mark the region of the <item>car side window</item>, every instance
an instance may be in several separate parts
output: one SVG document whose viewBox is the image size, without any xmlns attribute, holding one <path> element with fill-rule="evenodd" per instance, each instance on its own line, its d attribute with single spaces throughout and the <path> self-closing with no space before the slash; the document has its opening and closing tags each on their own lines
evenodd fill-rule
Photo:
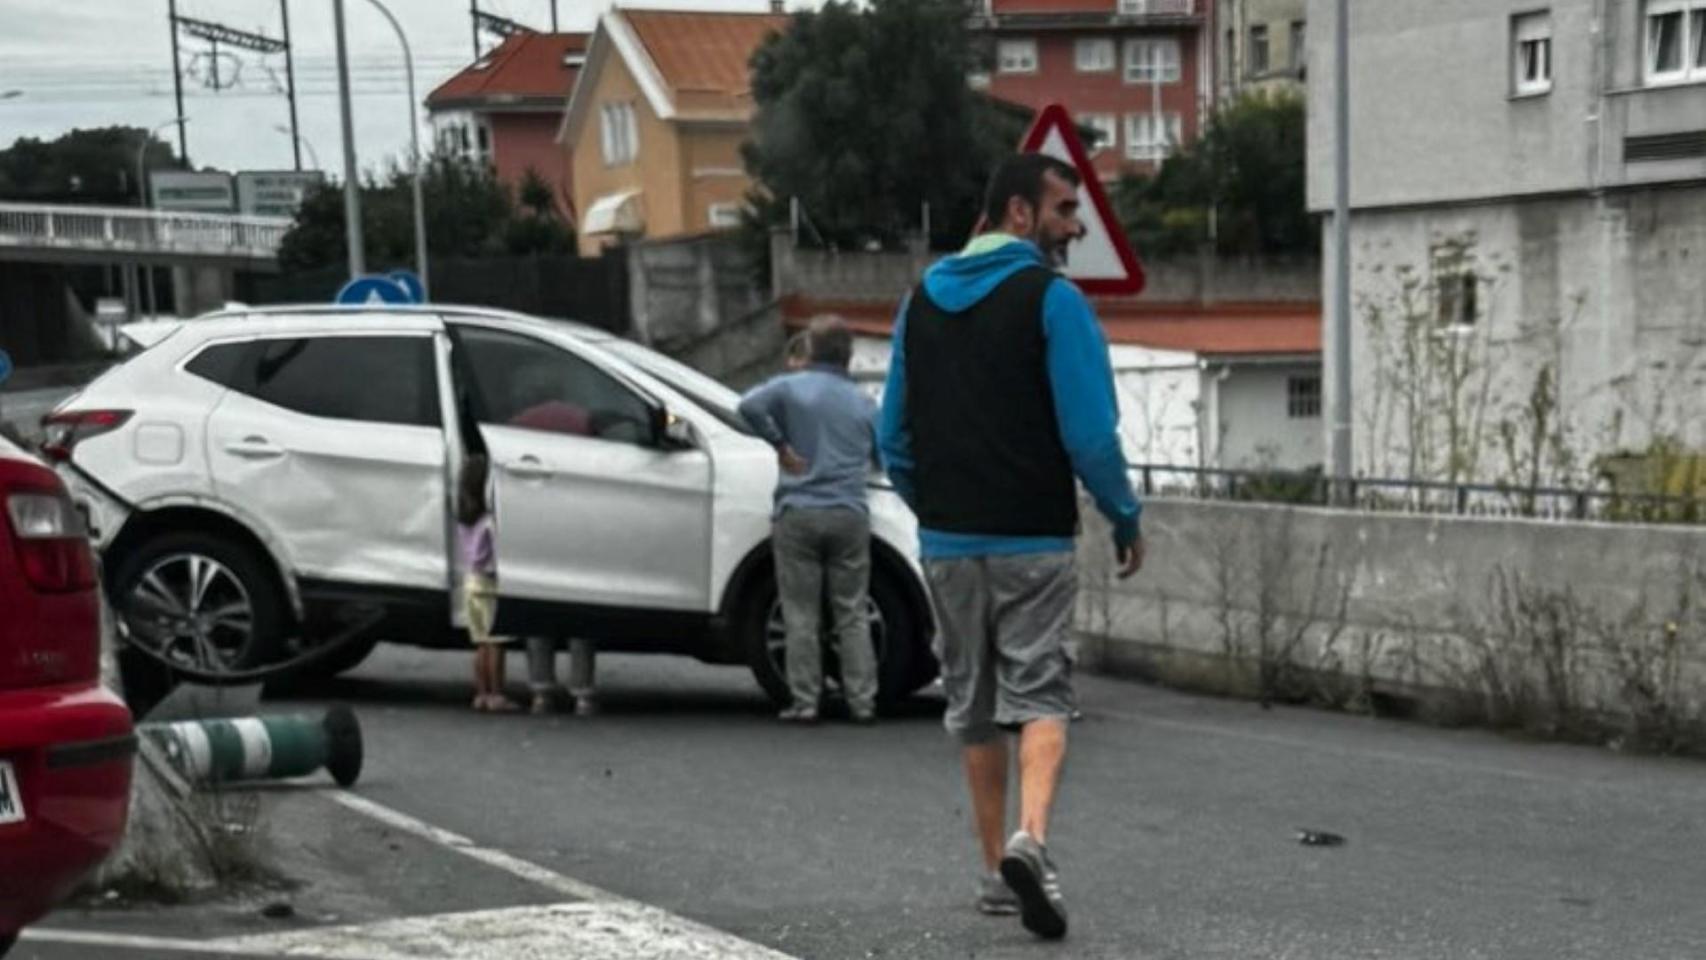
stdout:
<svg viewBox="0 0 1706 960">
<path fill-rule="evenodd" d="M 437 428 L 441 422 L 432 340 L 426 337 L 372 336 L 325 336 L 260 341 L 257 345 L 251 381 L 234 383 L 232 387 L 278 407 L 317 417 Z"/>
<path fill-rule="evenodd" d="M 255 344 L 251 342 L 213 344 L 207 347 L 185 364 L 184 371 L 222 386 L 247 392 L 252 382 L 253 366 L 252 358 Z"/>
<path fill-rule="evenodd" d="M 651 409 L 646 401 L 617 380 L 567 350 L 531 338 L 498 331 L 465 326 L 458 328 L 460 346 L 475 380 L 477 412 L 481 424 L 502 425 L 644 445 L 653 443 Z"/>
</svg>

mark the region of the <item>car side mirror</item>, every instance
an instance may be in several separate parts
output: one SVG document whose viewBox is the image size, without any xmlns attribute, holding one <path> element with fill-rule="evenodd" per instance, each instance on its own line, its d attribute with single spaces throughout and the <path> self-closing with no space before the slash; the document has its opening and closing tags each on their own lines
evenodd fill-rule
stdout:
<svg viewBox="0 0 1706 960">
<path fill-rule="evenodd" d="M 660 406 L 654 410 L 654 435 L 657 439 L 658 445 L 667 450 L 684 450 L 698 447 L 698 437 L 691 423 Z"/>
</svg>

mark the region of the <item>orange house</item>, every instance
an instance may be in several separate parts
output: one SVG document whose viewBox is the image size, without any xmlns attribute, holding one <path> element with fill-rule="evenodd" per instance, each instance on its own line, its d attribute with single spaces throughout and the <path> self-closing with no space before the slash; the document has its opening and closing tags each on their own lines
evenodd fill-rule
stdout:
<svg viewBox="0 0 1706 960">
<path fill-rule="evenodd" d="M 557 124 L 586 58 L 587 33 L 517 33 L 431 91 L 425 102 L 437 150 L 488 165 L 500 181 L 517 188 L 531 167 L 552 186 L 559 213 L 570 223 L 576 221 L 572 185 L 572 162 L 556 143 Z"/>
<path fill-rule="evenodd" d="M 572 166 L 574 204 L 581 213 L 579 233 L 582 252 L 588 255 L 621 238 L 678 236 L 737 226 L 750 182 L 739 154 L 754 112 L 748 62 L 765 38 L 787 28 L 787 15 L 616 9 L 603 15 L 588 47 L 585 65 L 563 116 L 556 140 Z"/>
</svg>

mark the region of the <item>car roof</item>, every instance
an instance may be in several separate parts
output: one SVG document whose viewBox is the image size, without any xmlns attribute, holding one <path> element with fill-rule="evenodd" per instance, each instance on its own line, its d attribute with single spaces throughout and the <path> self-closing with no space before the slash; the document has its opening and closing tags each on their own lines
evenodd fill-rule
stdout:
<svg viewBox="0 0 1706 960">
<path fill-rule="evenodd" d="M 194 322 L 199 328 L 207 324 L 229 324 L 241 329 L 255 329 L 255 325 L 275 321 L 271 326 L 281 327 L 305 321 L 331 326 L 349 325 L 364 328 L 396 324 L 412 329 L 429 328 L 443 319 L 496 321 L 502 324 L 565 333 L 585 342 L 596 343 L 617 339 L 615 335 L 600 328 L 573 320 L 548 318 L 487 307 L 451 304 L 398 305 L 394 304 L 350 305 L 309 303 L 259 306 L 234 306 L 197 318 Z"/>
</svg>

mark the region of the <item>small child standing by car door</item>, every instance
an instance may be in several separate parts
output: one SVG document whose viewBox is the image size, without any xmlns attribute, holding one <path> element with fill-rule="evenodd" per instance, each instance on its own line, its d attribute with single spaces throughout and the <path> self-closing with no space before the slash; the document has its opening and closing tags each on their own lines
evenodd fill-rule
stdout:
<svg viewBox="0 0 1706 960">
<path fill-rule="evenodd" d="M 477 454 L 466 457 L 459 483 L 456 510 L 458 525 L 458 555 L 464 577 L 463 594 L 468 629 L 475 648 L 475 694 L 472 705 L 475 710 L 485 712 L 514 712 L 520 707 L 504 694 L 505 638 L 491 635 L 497 608 L 497 573 L 494 526 L 488 498 L 489 467 L 486 457 Z"/>
</svg>

